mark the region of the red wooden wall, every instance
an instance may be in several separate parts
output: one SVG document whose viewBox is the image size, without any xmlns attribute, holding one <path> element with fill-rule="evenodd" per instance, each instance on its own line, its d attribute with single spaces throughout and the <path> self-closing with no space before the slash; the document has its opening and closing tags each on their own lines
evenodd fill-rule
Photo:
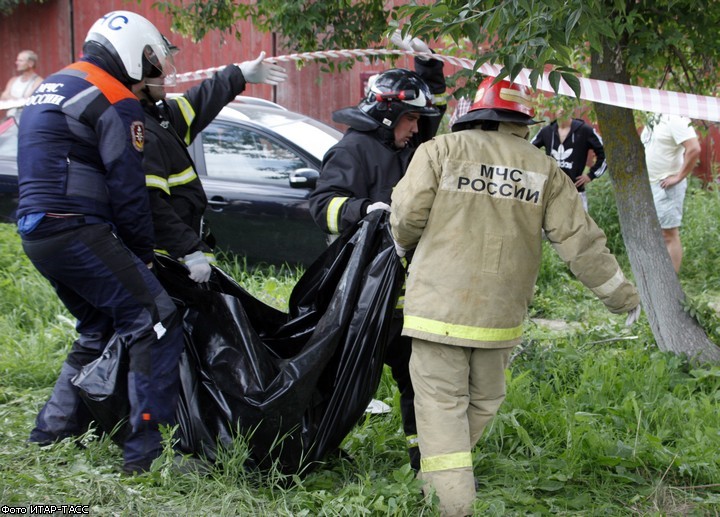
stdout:
<svg viewBox="0 0 720 517">
<path fill-rule="evenodd" d="M 45 76 L 67 65 L 79 57 L 85 36 L 93 22 L 111 10 L 129 10 L 145 16 L 181 50 L 175 58 L 178 73 L 201 70 L 255 58 L 263 49 L 268 56 L 289 54 L 287 50 L 275 47 L 273 34 L 261 33 L 249 23 L 243 22 L 240 26 L 242 37 L 240 42 L 216 33 L 209 34 L 197 44 L 170 32 L 168 15 L 151 8 L 154 2 L 149 0 L 140 3 L 126 0 L 48 0 L 42 4 L 22 5 L 8 17 L 0 17 L 0 84 L 4 85 L 14 72 L 14 64 L 17 53 L 25 48 L 33 50 L 39 54 L 38 74 Z M 360 99 L 362 75 L 392 67 L 389 63 L 364 64 L 359 62 L 349 71 L 330 74 L 320 71 L 319 63 L 311 62 L 298 70 L 293 62 L 285 62 L 285 66 L 289 73 L 289 80 L 275 88 L 265 85 L 249 85 L 244 94 L 273 100 L 292 110 L 308 115 L 332 125 L 331 111 L 357 103 Z M 412 59 L 401 58 L 394 66 L 413 68 Z M 194 83 L 181 83 L 175 90 L 182 91 Z M 446 65 L 449 74 L 457 70 L 454 66 Z"/>
<path fill-rule="evenodd" d="M 197 44 L 170 32 L 168 15 L 152 9 L 154 0 L 140 2 L 128 0 L 48 0 L 41 4 L 21 5 L 12 15 L 0 18 L 0 84 L 2 88 L 14 72 L 14 63 L 18 52 L 24 49 L 35 50 L 39 56 L 38 72 L 45 76 L 69 64 L 79 56 L 86 33 L 96 20 L 111 10 L 131 10 L 148 18 L 182 50 L 175 57 L 178 74 L 254 59 L 262 49 L 270 56 L 288 54 L 287 50 L 274 47 L 274 35 L 259 32 L 249 22 L 240 24 L 242 38 L 240 42 L 212 32 Z M 343 131 L 345 127 L 334 124 L 331 119 L 332 112 L 343 107 L 357 104 L 360 99 L 363 79 L 370 73 L 391 67 L 390 63 L 357 63 L 351 70 L 330 74 L 320 71 L 320 65 L 312 61 L 298 71 L 293 62 L 283 64 L 289 72 L 289 80 L 275 88 L 265 85 L 249 85 L 245 94 L 273 100 L 290 109 L 323 121 Z M 710 124 L 708 136 L 702 138 L 702 157 L 696 173 L 702 177 L 710 179 L 718 161 L 720 134 L 716 124 Z M 411 59 L 401 57 L 394 66 L 413 68 Z M 457 70 L 453 65 L 445 64 L 446 71 L 449 75 Z M 193 83 L 182 83 L 176 90 L 184 90 Z M 455 102 L 451 102 L 448 114 L 452 113 Z M 391 5 L 403 0 L 390 0 Z"/>
</svg>

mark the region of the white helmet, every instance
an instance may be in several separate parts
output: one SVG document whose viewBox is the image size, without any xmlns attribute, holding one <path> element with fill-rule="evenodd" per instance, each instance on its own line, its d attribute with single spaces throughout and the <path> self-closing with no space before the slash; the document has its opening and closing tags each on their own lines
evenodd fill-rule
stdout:
<svg viewBox="0 0 720 517">
<path fill-rule="evenodd" d="M 86 36 L 85 43 L 94 42 L 102 46 L 121 69 L 127 81 L 133 83 L 137 83 L 145 77 L 156 77 L 161 75 L 166 62 L 171 57 L 171 52 L 164 38 L 155 26 L 143 16 L 127 11 L 114 11 L 107 14 L 95 22 Z"/>
</svg>

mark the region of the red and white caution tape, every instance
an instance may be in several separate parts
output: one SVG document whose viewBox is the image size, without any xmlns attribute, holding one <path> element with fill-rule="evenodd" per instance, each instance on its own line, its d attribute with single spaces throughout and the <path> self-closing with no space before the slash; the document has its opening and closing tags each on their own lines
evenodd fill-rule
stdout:
<svg viewBox="0 0 720 517">
<path fill-rule="evenodd" d="M 715 122 L 720 122 L 720 100 L 714 97 L 669 91 L 585 78 L 580 77 L 581 99 L 637 110 L 686 116 L 693 119 Z M 289 54 L 268 58 L 269 62 L 302 62 L 325 59 L 353 59 L 374 56 L 400 56 L 404 55 L 429 57 L 429 55 L 409 51 L 385 49 L 354 49 L 352 50 L 322 51 Z M 200 80 L 210 77 L 216 72 L 225 68 L 221 66 L 180 74 L 176 77 L 178 83 Z M 433 58 L 467 69 L 472 69 L 474 63 L 471 59 L 436 54 L 432 54 Z M 485 75 L 495 76 L 501 71 L 501 66 L 484 63 L 478 71 Z M 537 85 L 538 89 L 549 92 L 554 92 L 548 79 L 548 74 L 544 74 Z M 530 86 L 529 72 L 526 68 L 516 77 L 516 82 Z M 0 101 L 0 110 L 23 106 L 23 101 Z M 566 83 L 561 80 L 558 93 L 574 97 L 574 93 Z"/>
<path fill-rule="evenodd" d="M 694 119 L 715 122 L 720 122 L 720 100 L 714 97 L 669 91 L 585 78 L 580 77 L 581 92 L 580 98 L 589 101 L 612 105 L 636 110 L 685 116 Z M 409 51 L 385 49 L 353 49 L 351 50 L 322 51 L 291 54 L 268 58 L 272 62 L 301 62 L 325 59 L 352 59 L 373 56 L 390 56 L 415 55 L 428 57 L 429 55 Z M 178 83 L 206 78 L 225 67 L 216 67 L 177 75 Z M 438 54 L 432 54 L 432 58 L 471 70 L 474 64 L 473 60 Z M 479 72 L 485 75 L 496 75 L 501 71 L 501 66 L 485 64 L 480 67 Z M 549 92 L 554 92 L 551 86 L 546 72 L 537 85 L 538 89 Z M 530 86 L 529 75 L 530 71 L 526 69 L 516 78 L 516 82 Z M 569 86 L 560 80 L 559 94 L 571 96 L 575 95 Z"/>
<path fill-rule="evenodd" d="M 715 122 L 720 122 L 720 100 L 714 97 L 663 90 L 585 78 L 579 78 L 581 89 L 580 98 L 589 101 L 643 111 L 684 116 L 694 119 Z M 543 75 L 541 84 L 537 84 L 539 89 L 550 92 L 554 91 L 550 85 L 547 74 Z M 561 80 L 558 93 L 569 96 L 576 96 L 565 82 Z M 530 85 L 529 70 L 524 70 L 515 81 L 523 84 Z"/>
</svg>

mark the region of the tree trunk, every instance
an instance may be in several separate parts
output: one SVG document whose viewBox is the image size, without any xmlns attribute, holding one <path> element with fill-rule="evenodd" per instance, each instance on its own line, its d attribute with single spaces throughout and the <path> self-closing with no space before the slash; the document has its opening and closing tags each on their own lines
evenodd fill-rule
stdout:
<svg viewBox="0 0 720 517">
<path fill-rule="evenodd" d="M 656 214 L 645 163 L 645 156 L 631 110 L 604 104 L 594 103 L 597 118 L 605 149 L 608 168 L 613 184 L 623 238 L 644 309 L 659 349 L 679 354 L 685 354 L 695 363 L 720 363 L 720 348 L 710 341 L 703 329 L 682 307 L 685 296 L 666 249 Z M 602 55 L 592 53 L 591 78 L 629 84 L 627 72 L 616 51 L 618 47 L 612 42 L 605 40 Z"/>
</svg>

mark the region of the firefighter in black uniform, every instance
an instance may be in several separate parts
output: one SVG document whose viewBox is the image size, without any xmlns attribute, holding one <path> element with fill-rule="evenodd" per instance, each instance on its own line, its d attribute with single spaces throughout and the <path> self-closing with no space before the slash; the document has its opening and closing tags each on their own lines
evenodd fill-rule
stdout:
<svg viewBox="0 0 720 517">
<path fill-rule="evenodd" d="M 214 260 L 212 249 L 213 244 L 208 228 L 203 222 L 203 215 L 207 205 L 207 198 L 187 148 L 196 136 L 213 120 L 225 105 L 245 90 L 246 83 L 261 83 L 276 85 L 287 78 L 284 67 L 264 61 L 264 51 L 257 59 L 226 67 L 211 78 L 188 90 L 181 96 L 166 99 L 165 86 L 174 85 L 174 75 L 169 71 L 161 77 L 148 79 L 139 94 L 146 116 L 146 137 L 143 163 L 150 197 L 157 252 L 167 254 L 183 262 L 189 268 L 189 277 L 198 282 L 206 282 L 210 276 L 210 265 Z M 174 54 L 179 49 L 168 42 L 169 47 Z"/>
<path fill-rule="evenodd" d="M 317 185 L 310 197 L 310 211 L 316 223 L 326 232 L 332 235 L 351 229 L 371 211 L 378 209 L 390 210 L 391 193 L 394 186 L 403 176 L 416 148 L 435 135 L 446 107 L 443 63 L 439 60 L 415 57 L 416 72 L 404 69 L 392 69 L 379 74 L 364 98 L 356 107 L 345 108 L 333 113 L 333 121 L 350 126 L 343 138 L 326 153 Z M 385 361 L 390 366 L 400 392 L 402 421 L 412 468 L 419 471 L 420 461 L 413 403 L 414 395 L 408 369 L 411 347 L 409 339 L 400 336 L 402 325 L 402 312 L 400 306 L 395 318 Z M 412 50 L 430 53 L 426 45 L 415 37 Z"/>
</svg>

